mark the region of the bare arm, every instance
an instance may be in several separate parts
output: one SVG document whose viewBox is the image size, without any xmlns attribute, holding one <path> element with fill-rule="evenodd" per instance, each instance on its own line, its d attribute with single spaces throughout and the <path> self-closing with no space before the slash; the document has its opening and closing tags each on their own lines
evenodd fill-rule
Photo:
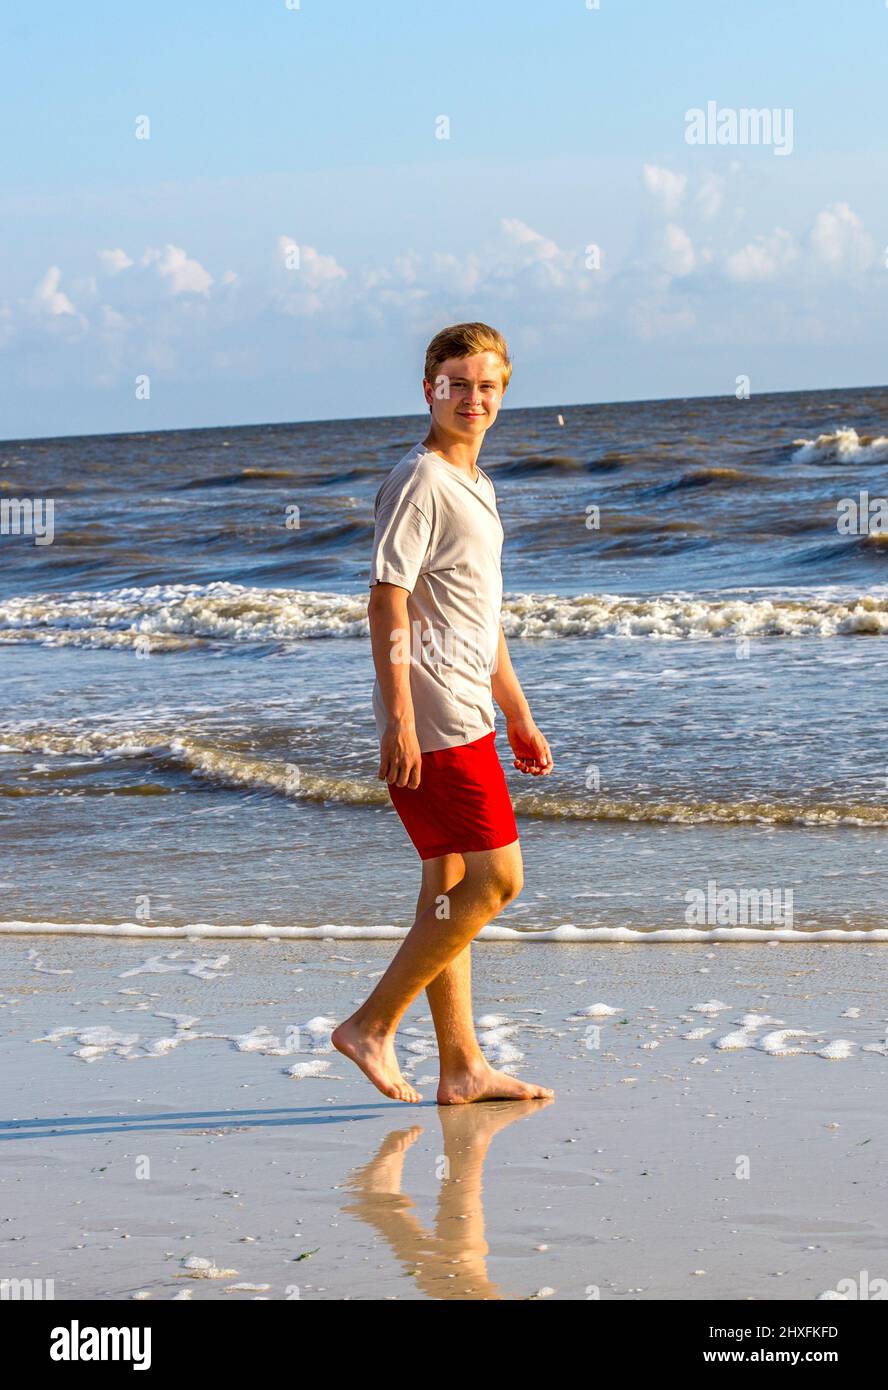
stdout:
<svg viewBox="0 0 888 1390">
<path fill-rule="evenodd" d="M 396 635 L 400 633 L 402 650 L 405 640 L 409 652 L 410 628 L 407 606 L 408 590 L 393 584 L 381 582 L 371 586 L 368 612 L 373 660 L 388 721 L 380 745 L 380 763 L 377 777 L 399 786 L 417 788 L 420 780 L 421 755 L 417 739 L 410 681 L 410 661 L 394 660 Z"/>
<path fill-rule="evenodd" d="M 529 705 L 513 668 L 503 629 L 500 624 L 495 671 L 491 673 L 491 689 L 493 696 L 506 718 L 508 739 L 514 754 L 514 766 L 523 772 L 544 776 L 552 771 L 554 764 L 548 743 L 533 720 Z"/>
<path fill-rule="evenodd" d="M 502 626 L 500 624 L 495 672 L 491 676 L 491 687 L 493 696 L 507 720 L 521 717 L 530 718 L 530 709 L 513 667 Z"/>
</svg>

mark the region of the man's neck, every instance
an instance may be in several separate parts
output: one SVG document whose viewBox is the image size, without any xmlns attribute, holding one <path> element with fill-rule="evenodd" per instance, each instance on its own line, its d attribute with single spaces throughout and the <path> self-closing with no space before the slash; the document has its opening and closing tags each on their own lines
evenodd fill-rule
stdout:
<svg viewBox="0 0 888 1390">
<path fill-rule="evenodd" d="M 467 473 L 470 478 L 474 477 L 478 457 L 483 443 L 483 438 L 476 441 L 464 441 L 443 436 L 432 426 L 423 442 L 423 446 L 438 454 L 451 464 Z"/>
</svg>

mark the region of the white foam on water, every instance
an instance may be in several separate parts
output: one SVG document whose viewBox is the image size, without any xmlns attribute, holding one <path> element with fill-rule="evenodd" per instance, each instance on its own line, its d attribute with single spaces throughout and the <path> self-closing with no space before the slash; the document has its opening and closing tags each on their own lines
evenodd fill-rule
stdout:
<svg viewBox="0 0 888 1390">
<path fill-rule="evenodd" d="M 624 927 L 579 927 L 569 922 L 557 927 L 539 930 L 519 930 L 497 925 L 486 925 L 474 940 L 486 942 L 559 943 L 631 943 L 636 944 L 729 943 L 832 942 L 838 944 L 888 942 L 888 928 L 857 929 L 836 928 L 818 929 L 734 927 L 694 928 L 687 927 L 647 930 Z M 172 940 L 227 939 L 298 940 L 402 940 L 409 929 L 392 925 L 359 926 L 328 924 L 310 927 L 298 926 L 275 927 L 265 923 L 240 925 L 197 923 L 177 927 L 128 922 L 112 923 L 75 923 L 10 920 L 0 921 L 0 935 L 133 937 Z M 203 978 L 217 978 L 217 973 L 201 974 L 196 970 L 187 971 Z M 125 974 L 144 973 L 141 968 Z"/>
<path fill-rule="evenodd" d="M 337 1025 L 337 1020 L 325 1015 L 319 1015 L 298 1026 L 300 1030 L 309 1036 L 315 1049 L 328 1052 L 333 1050 L 330 1040 L 330 1035 Z"/>
<path fill-rule="evenodd" d="M 829 1060 L 842 1060 L 852 1057 L 856 1044 L 849 1040 L 837 1039 L 817 1051 L 816 1055 Z"/>
<path fill-rule="evenodd" d="M 175 1276 L 180 1278 L 184 1277 L 196 1279 L 215 1279 L 228 1278 L 238 1275 L 238 1270 L 221 1268 L 216 1265 L 214 1260 L 196 1256 L 190 1256 L 182 1261 L 182 1272 Z"/>
<path fill-rule="evenodd" d="M 138 1057 L 162 1057 L 167 1055 L 184 1041 L 196 1039 L 196 1035 L 187 1033 L 182 1035 L 177 1035 L 153 1040 L 144 1044 L 141 1052 L 129 1052 L 128 1060 L 134 1060 Z"/>
<path fill-rule="evenodd" d="M 200 1021 L 198 1016 L 193 1016 L 163 1011 L 155 1011 L 154 1016 L 160 1018 L 168 1019 L 172 1021 L 178 1030 L 188 1030 L 192 1028 Z M 131 992 L 129 991 L 119 991 L 122 992 Z"/>
<path fill-rule="evenodd" d="M 752 1030 L 742 1029 L 730 1033 L 719 1039 L 712 1045 L 719 1050 L 743 1050 L 754 1046 L 754 1039 Z"/>
<path fill-rule="evenodd" d="M 756 1046 L 754 1034 L 765 1026 L 782 1024 L 782 1020 L 773 1018 L 768 1015 L 751 1012 L 745 1014 L 734 1022 L 738 1024 L 738 1029 L 717 1040 L 713 1045 L 717 1050 L 743 1050 Z"/>
<path fill-rule="evenodd" d="M 521 1024 L 509 1021 L 505 1016 L 494 1016 L 501 1020 L 492 1027 L 487 1028 L 478 1033 L 478 1041 L 487 1060 L 490 1064 L 503 1069 L 509 1069 L 524 1059 L 524 1054 L 512 1040 L 519 1031 Z"/>
<path fill-rule="evenodd" d="M 756 1029 L 768 1025 L 781 1025 L 783 1021 L 772 1017 L 766 1014 L 752 1012 L 744 1014 L 741 1018 L 735 1020 L 741 1028 L 752 1029 Z"/>
<path fill-rule="evenodd" d="M 71 1054 L 85 1062 L 97 1061 L 113 1053 L 126 1057 L 139 1041 L 140 1034 L 122 1034 L 107 1026 L 102 1025 L 75 1030 L 75 1038 L 82 1045 Z"/>
<path fill-rule="evenodd" d="M 156 652 L 175 651 L 202 642 L 245 642 L 368 637 L 369 631 L 364 595 L 293 589 L 265 589 L 226 583 L 203 585 L 165 585 L 53 594 L 42 592 L 0 601 L 0 643 L 33 642 L 59 647 L 142 648 Z M 780 596 L 750 600 L 701 598 L 682 592 L 643 597 L 590 593 L 575 595 L 511 592 L 503 596 L 501 619 L 507 638 L 576 636 L 651 639 L 694 639 L 744 636 L 881 635 L 888 632 L 888 600 L 867 593 L 842 599 L 815 596 L 799 600 Z M 797 460 L 888 458 L 886 439 L 862 440 L 853 430 L 798 443 Z"/>
<path fill-rule="evenodd" d="M 76 1027 L 70 1026 L 65 1027 L 60 1027 L 32 1040 L 35 1042 L 58 1042 L 75 1035 L 78 1031 Z"/>
<path fill-rule="evenodd" d="M 300 1050 L 298 1044 L 298 1034 L 292 1029 L 287 1029 L 287 1036 L 284 1043 L 264 1025 L 259 1025 L 246 1034 L 228 1035 L 238 1051 L 256 1053 L 263 1055 L 285 1056 Z"/>
<path fill-rule="evenodd" d="M 234 1033 L 194 1030 L 198 1017 L 157 1011 L 155 1017 L 173 1019 L 177 1030 L 170 1036 L 142 1041 L 140 1033 L 123 1034 L 105 1025 L 59 1027 L 31 1041 L 59 1043 L 73 1037 L 80 1045 L 71 1055 L 83 1061 L 93 1062 L 115 1054 L 129 1061 L 166 1057 L 185 1042 L 212 1041 L 230 1043 L 237 1051 L 265 1056 L 281 1057 L 308 1052 L 318 1055 L 333 1052 L 329 1034 L 336 1025 L 332 1018 L 318 1016 L 303 1024 L 287 1025 L 282 1039 L 265 1025 L 258 1025 L 246 1033 Z M 324 1061 L 315 1071 L 316 1062 L 297 1064 L 296 1072 L 291 1068 L 287 1074 L 300 1076 L 299 1066 L 308 1066 L 305 1075 L 320 1075 L 330 1064 Z"/>
<path fill-rule="evenodd" d="M 285 1069 L 285 1074 L 297 1080 L 326 1077 L 332 1062 L 321 1060 L 311 1062 L 295 1063 Z M 332 1077 L 327 1079 L 336 1079 Z"/>
<path fill-rule="evenodd" d="M 816 1036 L 808 1030 L 798 1029 L 785 1029 L 768 1033 L 755 1044 L 758 1049 L 775 1056 L 785 1056 L 800 1055 L 811 1051 L 806 1048 L 792 1044 L 788 1039 L 811 1037 Z"/>
<path fill-rule="evenodd" d="M 221 969 L 231 959 L 227 954 L 214 958 L 181 959 L 183 952 L 175 951 L 166 954 L 151 957 L 141 965 L 122 972 L 118 978 L 127 978 L 145 973 L 182 973 L 206 980 L 212 980 L 231 973 Z"/>
<path fill-rule="evenodd" d="M 55 968 L 45 965 L 40 956 L 37 950 L 32 948 L 27 952 L 27 958 L 34 970 L 38 972 L 54 975 L 69 975 L 73 974 L 73 970 L 68 968 Z"/>
<path fill-rule="evenodd" d="M 832 432 L 819 435 L 814 440 L 798 439 L 794 441 L 795 451 L 792 456 L 792 461 L 798 463 L 821 462 L 855 463 L 888 461 L 888 437 L 882 436 L 874 437 L 860 436 L 854 427 L 844 426 Z"/>
</svg>

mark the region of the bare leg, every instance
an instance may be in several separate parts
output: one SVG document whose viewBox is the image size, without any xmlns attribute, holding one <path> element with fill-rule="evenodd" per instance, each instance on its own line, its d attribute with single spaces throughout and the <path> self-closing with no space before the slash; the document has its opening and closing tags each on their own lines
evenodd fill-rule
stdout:
<svg viewBox="0 0 888 1390">
<path fill-rule="evenodd" d="M 363 1006 L 334 1030 L 331 1036 L 332 1045 L 356 1063 L 379 1090 L 395 1099 L 416 1103 L 422 1097 L 404 1078 L 397 1063 L 394 1042 L 397 1026 L 412 1001 L 497 913 L 522 890 L 523 876 L 519 844 L 517 840 L 512 845 L 496 850 L 464 854 L 465 873 L 448 893 L 447 916 L 440 916 L 437 904 L 432 903 L 421 912 L 386 971 Z"/>
<path fill-rule="evenodd" d="M 552 1097 L 554 1093 L 546 1088 L 519 1080 L 492 1068 L 481 1051 L 474 1029 L 471 981 L 472 948 L 470 943 L 427 985 L 426 990 L 438 1040 L 440 1075 L 437 1098 L 439 1104 L 462 1104 L 474 1101 L 501 1099 L 522 1100 Z M 454 854 L 423 862 L 423 878 L 416 911 L 417 919 L 425 909 L 440 902 L 465 874 L 464 856 Z"/>
<path fill-rule="evenodd" d="M 471 995 L 471 944 L 463 948 L 425 988 L 436 1032 L 442 1070 L 451 1058 L 481 1063 L 483 1058 L 474 1030 Z M 450 892 L 465 875 L 465 862 L 461 854 L 453 854 L 422 862 L 422 884 L 416 906 L 416 919 L 428 908 L 449 897 Z"/>
<path fill-rule="evenodd" d="M 421 912 L 390 965 L 364 1004 L 332 1033 L 332 1045 L 356 1062 L 378 1089 L 398 1100 L 417 1101 L 421 1097 L 402 1077 L 394 1053 L 394 1038 L 399 1021 L 415 998 L 471 941 L 477 932 L 520 892 L 524 880 L 518 840 L 498 850 L 465 853 L 465 876 L 448 892 L 448 916 L 440 916 L 437 904 L 430 904 Z"/>
</svg>

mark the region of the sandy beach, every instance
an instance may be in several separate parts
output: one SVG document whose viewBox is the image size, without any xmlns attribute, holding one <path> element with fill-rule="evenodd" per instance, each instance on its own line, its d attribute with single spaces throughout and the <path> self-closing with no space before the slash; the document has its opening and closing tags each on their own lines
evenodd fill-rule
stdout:
<svg viewBox="0 0 888 1390">
<path fill-rule="evenodd" d="M 364 995 L 395 949 L 387 941 L 165 941 L 8 935 L 0 978 L 2 1259 L 0 1277 L 53 1280 L 55 1299 L 396 1299 L 809 1300 L 886 1274 L 888 1247 L 883 1151 L 888 1133 L 883 1101 L 887 1054 L 884 997 L 877 984 L 879 945 L 541 945 L 481 942 L 474 949 L 478 1027 L 487 1056 L 496 1064 L 557 1089 L 555 1101 L 445 1108 L 435 1105 L 436 1045 L 424 1001 L 417 1000 L 398 1035 L 399 1059 L 424 1101 L 410 1108 L 383 1099 L 329 1045 L 329 1029 Z"/>
</svg>

